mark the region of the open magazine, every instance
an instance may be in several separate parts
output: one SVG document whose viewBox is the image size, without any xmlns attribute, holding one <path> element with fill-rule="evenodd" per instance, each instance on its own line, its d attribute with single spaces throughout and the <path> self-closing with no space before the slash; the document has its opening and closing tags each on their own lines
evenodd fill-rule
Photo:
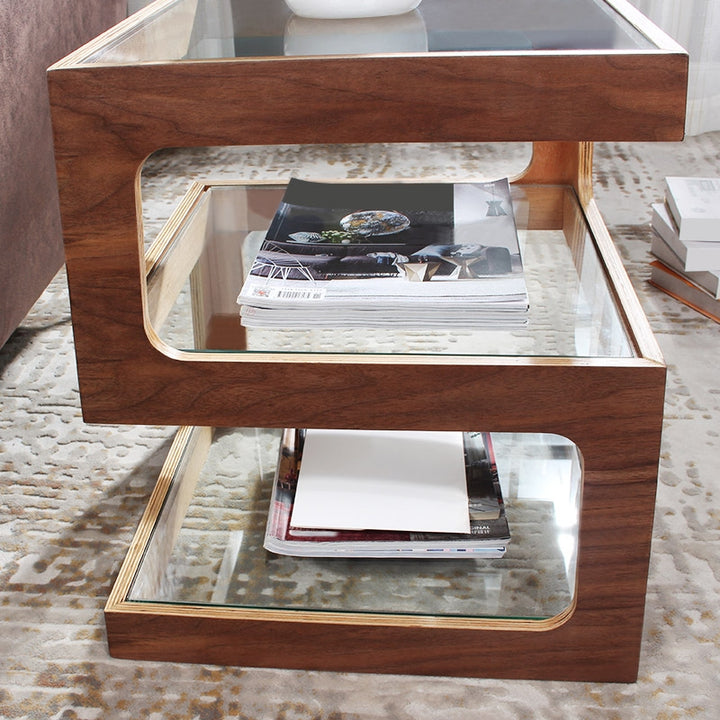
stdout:
<svg viewBox="0 0 720 720">
<path fill-rule="evenodd" d="M 318 529 L 295 527 L 292 522 L 293 505 L 298 481 L 301 477 L 301 470 L 304 430 L 286 429 L 283 435 L 266 529 L 264 547 L 271 552 L 284 555 L 326 557 L 399 557 L 403 556 L 497 558 L 504 556 L 510 536 L 490 435 L 486 433 L 463 433 L 466 464 L 470 520 L 470 534 L 431 533 L 398 531 Z"/>
<path fill-rule="evenodd" d="M 431 183 L 319 183 L 292 179 L 238 296 L 243 325 L 251 327 L 388 327 L 469 326 L 516 327 L 527 323 L 528 298 L 508 180 L 467 184 Z"/>
</svg>

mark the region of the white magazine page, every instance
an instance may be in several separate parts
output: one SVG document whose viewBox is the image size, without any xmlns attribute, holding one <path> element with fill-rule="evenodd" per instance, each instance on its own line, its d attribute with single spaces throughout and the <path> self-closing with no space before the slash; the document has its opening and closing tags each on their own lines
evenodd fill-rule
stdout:
<svg viewBox="0 0 720 720">
<path fill-rule="evenodd" d="M 322 430 L 308 429 L 306 435 L 291 522 L 294 527 L 366 530 L 395 530 L 464 533 L 470 532 L 463 436 L 460 432 L 347 430 Z"/>
</svg>

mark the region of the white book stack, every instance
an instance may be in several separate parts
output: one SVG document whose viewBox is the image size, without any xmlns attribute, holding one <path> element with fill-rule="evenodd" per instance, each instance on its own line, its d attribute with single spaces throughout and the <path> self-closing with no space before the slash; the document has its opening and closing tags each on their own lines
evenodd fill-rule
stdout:
<svg viewBox="0 0 720 720">
<path fill-rule="evenodd" d="M 652 227 L 654 231 L 651 250 L 656 259 L 651 264 L 651 284 L 712 319 L 720 323 L 720 178 L 696 177 L 666 177 L 665 202 L 652 205 Z"/>
</svg>

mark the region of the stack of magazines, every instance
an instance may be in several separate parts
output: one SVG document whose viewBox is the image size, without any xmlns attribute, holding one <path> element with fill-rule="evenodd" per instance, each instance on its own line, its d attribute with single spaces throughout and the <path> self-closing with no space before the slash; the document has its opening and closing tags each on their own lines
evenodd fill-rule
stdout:
<svg viewBox="0 0 720 720">
<path fill-rule="evenodd" d="M 682 177 L 672 176 L 665 179 L 665 202 L 652 204 L 652 227 L 655 232 L 652 242 L 651 250 L 655 258 L 651 263 L 650 283 L 681 302 L 716 322 L 720 322 L 720 177 Z"/>
<path fill-rule="evenodd" d="M 527 324 L 528 298 L 508 180 L 469 184 L 415 183 L 319 183 L 292 179 L 237 298 L 243 325 L 250 327 L 306 328 L 315 327 L 471 327 L 512 328 Z"/>
<path fill-rule="evenodd" d="M 482 432 L 462 433 L 461 447 L 467 493 L 465 497 L 466 532 L 435 532 L 384 529 L 355 529 L 328 527 L 309 527 L 295 522 L 294 513 L 299 486 L 303 481 L 302 461 L 307 433 L 318 432 L 290 429 L 285 429 L 283 436 L 266 529 L 264 547 L 271 552 L 284 555 L 326 557 L 389 557 L 502 558 L 510 536 L 490 435 Z M 403 502 L 390 508 L 398 524 L 405 524 L 407 503 Z M 353 503 L 362 503 L 355 486 L 350 495 Z M 369 501 L 381 505 L 386 501 L 380 497 L 370 497 Z M 339 466 L 337 480 L 344 471 Z M 442 489 L 444 477 L 437 483 Z M 415 492 L 415 486 L 411 486 L 409 493 Z"/>
</svg>

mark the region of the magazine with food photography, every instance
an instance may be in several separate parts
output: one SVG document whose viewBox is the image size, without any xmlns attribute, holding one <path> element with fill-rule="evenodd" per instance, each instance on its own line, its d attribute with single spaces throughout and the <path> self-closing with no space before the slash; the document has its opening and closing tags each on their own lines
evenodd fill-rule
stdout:
<svg viewBox="0 0 720 720">
<path fill-rule="evenodd" d="M 242 321 L 248 327 L 377 326 L 427 326 L 434 323 L 458 325 L 521 326 L 527 323 L 528 298 L 508 180 L 479 183 L 321 183 L 292 179 L 238 296 Z"/>
<path fill-rule="evenodd" d="M 283 555 L 325 557 L 400 557 L 407 556 L 433 558 L 500 558 L 504 556 L 510 536 L 490 435 L 479 432 L 462 434 L 467 477 L 469 533 L 437 533 L 385 530 L 358 530 L 296 527 L 293 523 L 293 510 L 298 484 L 302 479 L 302 460 L 305 430 L 286 429 L 283 434 L 267 522 L 264 546 L 268 551 Z"/>
</svg>

